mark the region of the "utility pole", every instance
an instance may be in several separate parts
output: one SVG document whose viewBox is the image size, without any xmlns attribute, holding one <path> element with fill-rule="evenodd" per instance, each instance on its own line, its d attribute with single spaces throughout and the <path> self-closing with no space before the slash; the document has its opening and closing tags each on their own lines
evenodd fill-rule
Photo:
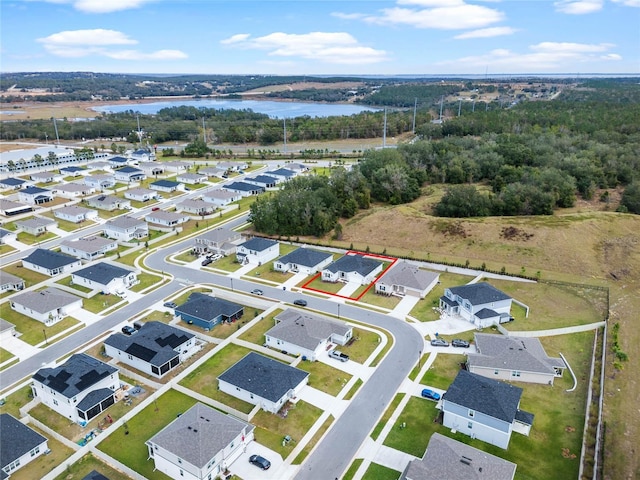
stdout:
<svg viewBox="0 0 640 480">
<path fill-rule="evenodd" d="M 414 109 L 413 116 L 412 129 L 412 133 L 415 134 L 416 117 L 417 107 L 417 97 L 415 97 L 414 100 Z"/>
<path fill-rule="evenodd" d="M 284 152 L 286 155 L 287 151 L 287 141 L 286 122 L 286 118 L 283 118 L 283 129 L 284 147 Z"/>
<path fill-rule="evenodd" d="M 387 123 L 387 110 L 385 106 L 384 113 L 384 118 L 383 137 L 383 148 L 386 148 L 386 143 Z"/>
<path fill-rule="evenodd" d="M 206 132 L 205 119 L 203 115 L 202 119 L 203 131 L 203 140 L 206 146 L 207 141 L 206 140 Z"/>
<path fill-rule="evenodd" d="M 459 102 L 458 117 L 461 115 L 461 109 L 462 99 L 460 99 Z"/>
<path fill-rule="evenodd" d="M 136 117 L 137 121 L 138 133 L 139 142 L 140 144 L 142 143 L 141 141 L 142 137 L 141 132 L 139 119 L 139 115 L 137 113 Z"/>
<path fill-rule="evenodd" d="M 56 144 L 60 145 L 59 144 L 60 142 L 59 139 L 59 135 L 57 127 L 56 119 L 54 115 L 53 119 L 54 127 L 56 135 Z"/>
<path fill-rule="evenodd" d="M 442 123 L 443 107 L 444 94 L 443 96 L 442 94 L 440 105 L 440 113 L 439 117 L 440 123 Z"/>
</svg>

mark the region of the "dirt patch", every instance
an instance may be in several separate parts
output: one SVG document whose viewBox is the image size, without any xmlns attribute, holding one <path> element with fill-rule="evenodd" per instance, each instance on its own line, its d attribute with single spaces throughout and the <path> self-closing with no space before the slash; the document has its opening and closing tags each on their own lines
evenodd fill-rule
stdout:
<svg viewBox="0 0 640 480">
<path fill-rule="evenodd" d="M 519 240 L 526 241 L 532 238 L 534 235 L 533 233 L 529 233 L 521 229 L 511 226 L 503 227 L 500 235 L 502 239 L 509 240 Z"/>
</svg>

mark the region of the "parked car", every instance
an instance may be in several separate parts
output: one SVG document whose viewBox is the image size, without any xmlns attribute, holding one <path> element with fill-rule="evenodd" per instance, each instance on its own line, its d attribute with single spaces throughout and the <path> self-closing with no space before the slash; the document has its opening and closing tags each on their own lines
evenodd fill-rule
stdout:
<svg viewBox="0 0 640 480">
<path fill-rule="evenodd" d="M 339 351 L 334 349 L 329 352 L 329 356 L 342 362 L 345 362 L 349 360 L 349 356 Z"/>
<path fill-rule="evenodd" d="M 253 455 L 249 457 L 249 462 L 254 465 L 264 470 L 265 470 L 269 469 L 271 465 L 270 461 L 263 457 L 259 455 Z"/>
<path fill-rule="evenodd" d="M 437 401 L 441 398 L 440 394 L 430 389 L 424 389 L 422 390 L 421 395 L 424 399 L 425 398 Z"/>
<path fill-rule="evenodd" d="M 453 339 L 451 343 L 452 346 L 455 347 L 469 348 L 470 344 L 469 342 L 461 339 Z"/>
<path fill-rule="evenodd" d="M 134 327 L 127 325 L 126 325 L 122 327 L 122 333 L 126 335 L 131 335 L 136 333 L 137 331 Z"/>
<path fill-rule="evenodd" d="M 294 305 L 300 306 L 304 307 L 307 306 L 307 301 L 303 299 L 297 299 L 293 301 Z"/>
<path fill-rule="evenodd" d="M 214 262 L 213 261 L 213 260 L 209 258 L 205 258 L 201 263 L 202 266 L 206 266 Z"/>
<path fill-rule="evenodd" d="M 449 345 L 449 343 L 445 340 L 440 338 L 436 338 L 431 340 L 431 345 L 434 346 L 448 347 Z"/>
<path fill-rule="evenodd" d="M 255 295 L 263 295 L 264 292 L 260 289 L 253 289 L 250 293 L 254 294 Z"/>
<path fill-rule="evenodd" d="M 170 308 L 176 308 L 177 306 L 178 305 L 174 302 L 166 302 L 162 305 L 165 307 Z"/>
</svg>

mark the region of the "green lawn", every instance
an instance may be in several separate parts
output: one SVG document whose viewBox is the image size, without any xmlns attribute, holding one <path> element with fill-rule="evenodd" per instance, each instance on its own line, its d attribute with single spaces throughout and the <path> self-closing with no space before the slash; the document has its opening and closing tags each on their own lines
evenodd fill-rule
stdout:
<svg viewBox="0 0 640 480">
<path fill-rule="evenodd" d="M 10 265 L 4 266 L 2 269 L 2 271 L 22 278 L 25 282 L 25 287 L 27 288 L 42 282 L 50 278 L 50 277 L 36 272 L 26 268 L 22 267 L 21 262 L 17 262 Z"/>
<path fill-rule="evenodd" d="M 16 326 L 16 330 L 21 334 L 20 339 L 32 345 L 37 345 L 45 340 L 45 335 L 49 343 L 52 343 L 52 337 L 57 334 L 74 327 L 78 327 L 82 325 L 80 322 L 72 317 L 68 317 L 48 327 L 41 322 L 30 318 L 17 312 L 6 305 L 2 309 L 2 317 Z"/>
<path fill-rule="evenodd" d="M 397 471 L 381 465 L 373 463 L 372 462 L 361 479 L 366 480 L 397 480 L 402 472 Z"/>
<path fill-rule="evenodd" d="M 460 369 L 460 364 L 466 361 L 465 355 L 447 354 L 438 354 L 431 366 L 420 381 L 420 384 L 426 385 L 446 390 L 457 374 Z"/>
<path fill-rule="evenodd" d="M 8 351 L 2 348 L 0 348 L 0 363 L 2 363 L 14 357 L 15 356 Z"/>
<path fill-rule="evenodd" d="M 11 480 L 30 480 L 42 478 L 54 468 L 63 463 L 66 459 L 72 455 L 74 451 L 70 448 L 41 431 L 33 425 L 28 425 L 33 429 L 48 439 L 48 447 L 52 452 L 47 455 L 42 455 L 28 464 L 11 473 Z"/>
<path fill-rule="evenodd" d="M 118 303 L 124 300 L 116 295 L 106 295 L 99 293 L 90 298 L 83 299 L 83 308 L 93 313 L 97 314 L 112 307 Z M 125 299 L 122 307 L 128 303 Z"/>
<path fill-rule="evenodd" d="M 265 338 L 264 334 L 275 325 L 274 318 L 285 310 L 282 309 L 275 309 L 266 317 L 260 320 L 244 333 L 239 336 L 240 339 L 259 345 L 263 345 L 265 342 Z"/>
<path fill-rule="evenodd" d="M 232 255 L 227 256 L 220 259 L 211 264 L 209 267 L 228 272 L 235 272 L 243 266 L 237 262 L 236 256 L 232 254 Z"/>
<path fill-rule="evenodd" d="M 19 409 L 32 400 L 32 390 L 29 384 L 23 387 L 6 397 L 0 397 L 5 400 L 5 404 L 0 407 L 0 413 L 8 413 L 19 419 L 20 417 Z"/>
<path fill-rule="evenodd" d="M 413 368 L 408 377 L 410 380 L 414 381 L 417 376 L 419 373 L 422 367 L 428 359 L 430 357 L 431 353 L 426 353 L 428 354 L 423 354 L 420 358 L 420 359 L 417 365 Z"/>
<path fill-rule="evenodd" d="M 333 396 L 337 395 L 352 377 L 352 375 L 348 374 L 323 363 L 319 362 L 301 361 L 296 368 L 309 372 L 309 381 L 308 385 Z"/>
<path fill-rule="evenodd" d="M 384 333 L 367 330 L 355 327 L 353 330 L 353 337 L 354 341 L 349 345 L 339 347 L 340 350 L 349 355 L 350 359 L 358 363 L 364 363 L 379 345 L 381 340 L 380 336 L 385 334 Z"/>
<path fill-rule="evenodd" d="M 21 232 L 17 234 L 17 240 L 25 244 L 30 245 L 34 245 L 39 244 L 58 237 L 55 233 L 47 232 L 37 236 L 35 236 L 25 232 Z"/>
<path fill-rule="evenodd" d="M 363 383 L 362 379 L 358 378 L 354 384 L 344 397 L 344 400 L 348 400 L 352 399 L 359 389 L 363 384 Z"/>
<path fill-rule="evenodd" d="M 322 425 L 314 435 L 307 443 L 300 453 L 296 457 L 291 464 L 300 465 L 306 458 L 331 425 L 335 419 L 332 415 L 329 415 Z"/>
<path fill-rule="evenodd" d="M 15 248 L 9 245 L 3 244 L 1 245 L 0 246 L 0 255 L 9 254 L 7 253 L 13 252 L 16 250 Z"/>
<path fill-rule="evenodd" d="M 55 480 L 81 480 L 92 471 L 95 470 L 111 480 L 129 480 L 131 477 L 126 476 L 125 474 L 111 467 L 94 456 L 90 452 L 72 465 L 68 465 L 64 473 L 60 474 Z"/>
<path fill-rule="evenodd" d="M 440 314 L 436 311 L 432 307 L 438 307 L 440 298 L 444 293 L 444 289 L 456 286 L 465 285 L 474 278 L 470 276 L 449 273 L 445 272 L 441 272 L 439 278 L 439 283 L 429 293 L 426 297 L 418 302 L 411 311 L 410 315 L 421 321 L 431 321 L 440 319 Z"/>
<path fill-rule="evenodd" d="M 429 431 L 435 415 L 439 412 L 436 408 L 436 402 L 418 397 L 411 397 L 407 404 L 385 439 L 383 444 L 392 448 L 408 453 L 417 457 L 422 457 L 426 449 L 430 437 L 423 433 Z"/>
<path fill-rule="evenodd" d="M 342 480 L 352 480 L 355 474 L 360 467 L 363 461 L 364 460 L 360 458 L 354 460 L 343 477 Z"/>
<path fill-rule="evenodd" d="M 67 276 L 55 282 L 56 283 L 69 287 L 84 293 L 90 293 L 92 290 L 86 287 L 72 283 L 72 276 Z"/>
<path fill-rule="evenodd" d="M 277 271 L 273 269 L 273 262 L 268 262 L 254 269 L 247 273 L 244 277 L 253 280 L 261 280 L 274 282 L 278 283 L 282 283 L 291 278 L 294 274 L 289 272 L 285 273 Z"/>
<path fill-rule="evenodd" d="M 394 398 L 385 411 L 382 416 L 380 420 L 376 426 L 372 431 L 370 435 L 373 440 L 377 440 L 377 439 L 385 425 L 402 400 L 406 394 L 399 393 L 394 396 Z"/>
<path fill-rule="evenodd" d="M 323 292 L 336 293 L 343 288 L 345 284 L 341 282 L 334 282 L 336 283 L 328 282 L 323 282 L 320 275 L 318 277 L 308 284 L 306 288 L 314 289 Z M 306 279 L 303 283 L 303 286 L 306 281 Z"/>
<path fill-rule="evenodd" d="M 391 310 L 397 306 L 400 301 L 400 297 L 394 296 L 390 296 L 380 295 L 375 293 L 375 286 L 373 286 L 357 301 L 359 302 L 389 309 Z"/>
<path fill-rule="evenodd" d="M 163 283 L 163 277 L 158 275 L 151 274 L 144 272 L 137 275 L 138 283 L 132 287 L 131 286 L 131 291 L 136 292 L 140 292 L 152 286 L 160 287 Z"/>
<path fill-rule="evenodd" d="M 99 449 L 150 480 L 164 480 L 170 478 L 159 472 L 154 470 L 154 460 L 148 460 L 148 449 L 145 442 L 174 420 L 178 414 L 185 412 L 196 403 L 195 399 L 174 390 L 170 390 L 143 410 L 124 425 L 120 425 L 104 440 L 98 445 Z"/>
<path fill-rule="evenodd" d="M 185 262 L 185 263 L 189 263 L 197 259 L 199 255 L 192 254 L 191 250 L 187 250 L 177 255 L 172 258 L 176 261 Z"/>
</svg>

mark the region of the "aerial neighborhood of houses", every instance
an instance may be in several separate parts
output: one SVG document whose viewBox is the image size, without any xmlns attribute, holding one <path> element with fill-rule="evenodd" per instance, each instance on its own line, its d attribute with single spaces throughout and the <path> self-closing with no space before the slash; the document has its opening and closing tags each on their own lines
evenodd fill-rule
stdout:
<svg viewBox="0 0 640 480">
<path fill-rule="evenodd" d="M 342 416 L 369 385 L 403 394 L 398 412 L 390 411 L 380 439 L 370 437 L 365 463 L 381 463 L 406 480 L 456 478 L 515 479 L 518 455 L 512 456 L 512 432 L 523 438 L 536 431 L 536 417 L 546 415 L 525 395 L 530 388 L 551 389 L 570 367 L 567 359 L 542 339 L 512 329 L 536 313 L 516 297 L 507 276 L 469 269 L 452 272 L 444 265 L 349 249 L 340 249 L 263 237 L 246 230 L 246 207 L 253 198 L 309 171 L 304 164 L 253 164 L 237 161 L 202 162 L 159 161 L 150 149 L 78 158 L 72 150 L 55 147 L 22 152 L 20 159 L 4 154 L 0 163 L 1 271 L 0 367 L 5 378 L 0 396 L 1 478 L 63 478 L 69 464 L 88 454 L 108 473 L 92 472 L 84 478 L 109 478 L 110 468 L 127 478 L 168 478 L 179 479 L 252 478 L 289 479 L 297 476 L 304 460 L 344 420 Z M 419 347 L 410 352 L 414 378 L 373 377 L 389 373 L 378 367 L 401 337 L 389 330 L 393 321 L 420 338 Z M 399 435 L 416 427 L 403 420 L 402 408 L 417 408 L 431 430 L 410 433 L 425 446 L 418 452 L 406 453 L 384 443 L 391 430 Z M 19 375 L 24 359 L 50 352 L 38 369 Z M 448 358 L 450 373 L 431 383 L 429 373 Z M 370 431 L 388 405 L 377 405 Z M 34 154 L 50 159 L 53 151 L 56 164 L 34 160 Z"/>
</svg>

